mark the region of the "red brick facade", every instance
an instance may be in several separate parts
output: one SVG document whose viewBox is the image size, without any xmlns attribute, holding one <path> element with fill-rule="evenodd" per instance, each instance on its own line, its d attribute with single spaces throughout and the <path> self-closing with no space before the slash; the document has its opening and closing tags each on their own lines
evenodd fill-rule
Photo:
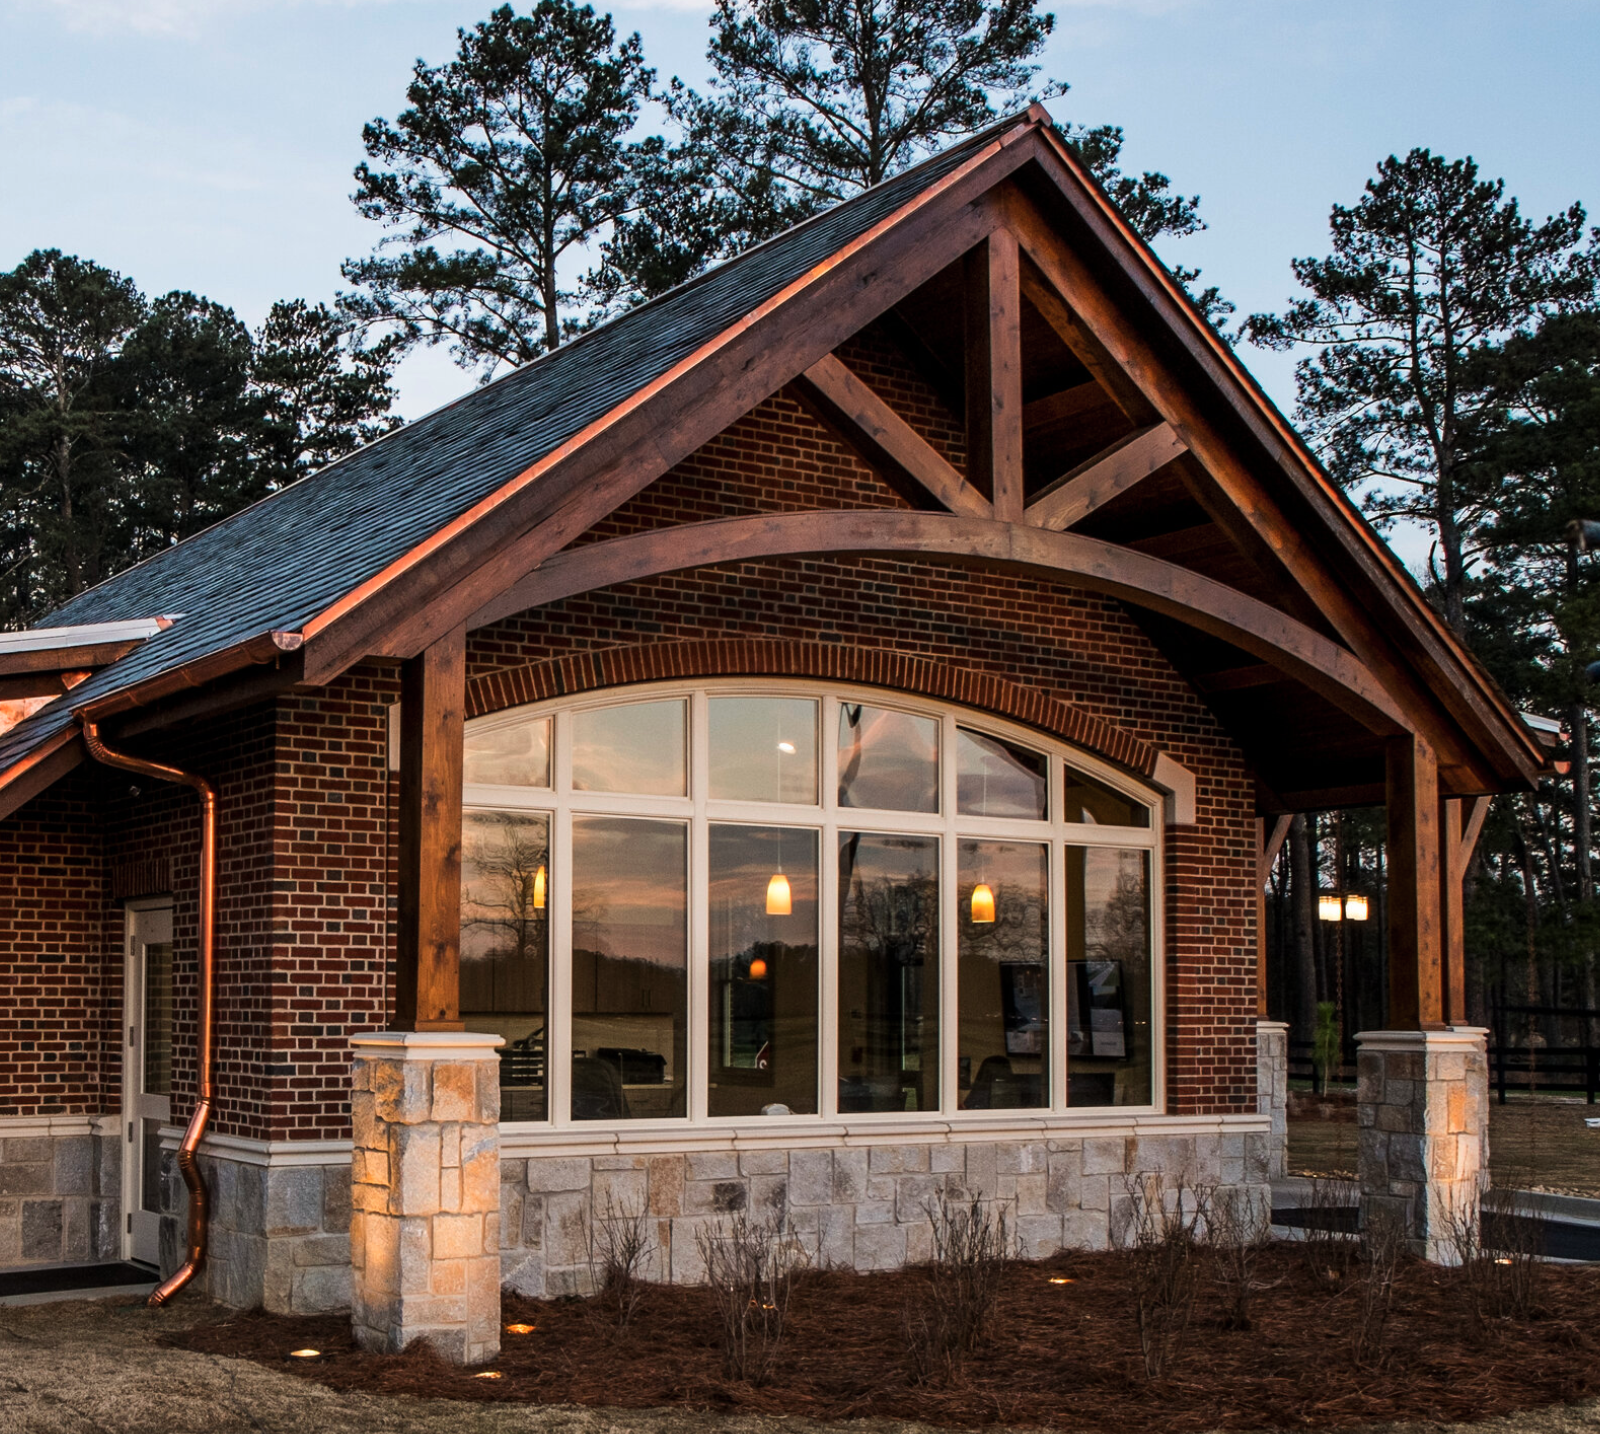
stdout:
<svg viewBox="0 0 1600 1434">
<path fill-rule="evenodd" d="M 1197 826 L 1166 832 L 1168 1108 L 1178 1113 L 1255 1110 L 1252 788 L 1242 757 L 1204 705 L 1121 606 L 1073 588 L 933 563 L 841 559 L 736 563 L 579 596 L 472 634 L 467 655 L 472 713 L 596 684 L 716 671 L 744 661 L 748 670 L 904 686 L 992 710 L 1075 741 L 1145 775 L 1163 751 L 1198 777 Z M 360 667 L 325 691 L 222 719 L 205 731 L 141 744 L 140 751 L 204 772 L 219 783 L 221 814 L 217 1131 L 278 1140 L 348 1135 L 349 1033 L 384 1024 L 393 933 L 395 826 L 386 712 L 399 694 L 393 668 Z M 0 1012 L 0 1113 L 87 1112 L 117 1107 L 121 1016 L 122 889 L 140 861 L 170 859 L 179 954 L 178 1109 L 193 1091 L 194 887 L 197 829 L 190 793 L 140 793 L 103 773 L 79 773 L 1 824 L 0 973 L 10 997 Z M 765 403 L 605 521 L 585 540 L 739 513 L 833 507 L 903 507 L 905 502 L 786 395 Z M 963 461 L 961 429 L 929 388 L 900 368 L 883 342 L 865 337 L 847 350 L 851 365 L 958 467 Z"/>
</svg>

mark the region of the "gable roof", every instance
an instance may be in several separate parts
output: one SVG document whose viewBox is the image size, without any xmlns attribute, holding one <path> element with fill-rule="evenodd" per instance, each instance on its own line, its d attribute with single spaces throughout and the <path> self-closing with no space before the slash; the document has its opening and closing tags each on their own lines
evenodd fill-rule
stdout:
<svg viewBox="0 0 1600 1434">
<path fill-rule="evenodd" d="M 1492 685 L 1429 608 L 1402 568 L 1317 465 L 1303 444 L 1055 135 L 1042 109 L 1000 124 L 483 387 L 69 601 L 47 620 L 53 625 L 98 624 L 182 612 L 185 616 L 0 739 L 0 786 L 76 739 L 76 712 L 116 710 L 296 649 L 303 629 L 316 630 L 404 570 L 415 554 L 488 516 L 501 495 L 538 476 L 539 465 L 588 439 L 609 416 L 773 304 L 865 236 L 883 234 L 982 160 L 1028 136 L 1042 136 L 1122 250 L 1114 259 L 1155 305 L 1168 309 L 1162 320 L 1285 464 L 1406 621 L 1444 650 L 1454 672 L 1506 717 L 1502 740 L 1515 747 L 1522 728 Z"/>
</svg>

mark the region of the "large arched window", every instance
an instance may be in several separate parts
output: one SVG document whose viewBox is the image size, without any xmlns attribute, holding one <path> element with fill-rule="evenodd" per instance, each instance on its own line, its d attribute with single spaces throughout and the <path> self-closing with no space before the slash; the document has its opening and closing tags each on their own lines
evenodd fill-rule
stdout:
<svg viewBox="0 0 1600 1434">
<path fill-rule="evenodd" d="M 980 715 L 870 689 L 828 689 L 768 680 L 635 688 L 503 712 L 471 722 L 466 733 L 461 1004 L 469 1029 L 502 1033 L 503 1121 L 737 1120 L 1020 1112 L 1156 1106 L 1159 1066 L 1158 797 L 1084 755 Z"/>
</svg>

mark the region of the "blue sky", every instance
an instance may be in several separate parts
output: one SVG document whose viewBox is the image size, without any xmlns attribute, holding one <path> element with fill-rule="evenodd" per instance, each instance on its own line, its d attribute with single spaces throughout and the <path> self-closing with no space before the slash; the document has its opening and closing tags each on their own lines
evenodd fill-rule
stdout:
<svg viewBox="0 0 1600 1434">
<path fill-rule="evenodd" d="M 228 304 L 255 323 L 277 297 L 331 298 L 343 257 L 368 251 L 378 234 L 348 203 L 363 122 L 398 112 L 413 59 L 448 59 L 456 30 L 487 15 L 488 0 L 0 0 L 0 269 L 37 247 L 59 247 L 121 270 L 151 294 L 186 287 Z M 1452 157 L 1470 154 L 1539 218 L 1576 200 L 1600 209 L 1600 0 L 1060 0 L 1045 73 L 1073 86 L 1052 108 L 1060 120 L 1124 125 L 1130 166 L 1164 169 L 1184 192 L 1199 192 L 1209 231 L 1171 246 L 1164 257 L 1200 266 L 1244 312 L 1280 306 L 1291 291 L 1290 257 L 1325 252 L 1329 204 L 1354 201 L 1378 160 L 1421 144 Z M 660 74 L 703 80 L 707 3 L 616 5 L 618 28 L 638 29 Z M 415 417 L 472 384 L 438 351 L 409 360 L 402 373 L 402 410 Z M 1292 410 L 1292 381 L 1286 361 L 1246 347 L 1244 357 L 1282 406 Z"/>
</svg>

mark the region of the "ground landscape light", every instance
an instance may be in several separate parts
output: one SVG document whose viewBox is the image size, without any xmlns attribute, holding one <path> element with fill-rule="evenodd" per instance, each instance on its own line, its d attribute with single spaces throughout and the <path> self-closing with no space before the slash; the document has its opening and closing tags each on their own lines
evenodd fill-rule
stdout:
<svg viewBox="0 0 1600 1434">
<path fill-rule="evenodd" d="M 524 1335 L 529 1334 L 535 1331 L 536 1327 L 535 1325 L 524 1323 L 513 1323 L 505 1326 L 505 1332 L 515 1335 Z"/>
<path fill-rule="evenodd" d="M 480 1379 L 485 1379 L 498 1380 L 504 1377 L 502 1372 L 497 1370 L 484 1370 L 476 1373 L 473 1377 Z"/>
<path fill-rule="evenodd" d="M 288 1357 L 292 1359 L 303 1360 L 313 1360 L 320 1359 L 322 1355 L 321 1350 L 310 1348 L 303 1348 L 290 1351 Z"/>
</svg>

